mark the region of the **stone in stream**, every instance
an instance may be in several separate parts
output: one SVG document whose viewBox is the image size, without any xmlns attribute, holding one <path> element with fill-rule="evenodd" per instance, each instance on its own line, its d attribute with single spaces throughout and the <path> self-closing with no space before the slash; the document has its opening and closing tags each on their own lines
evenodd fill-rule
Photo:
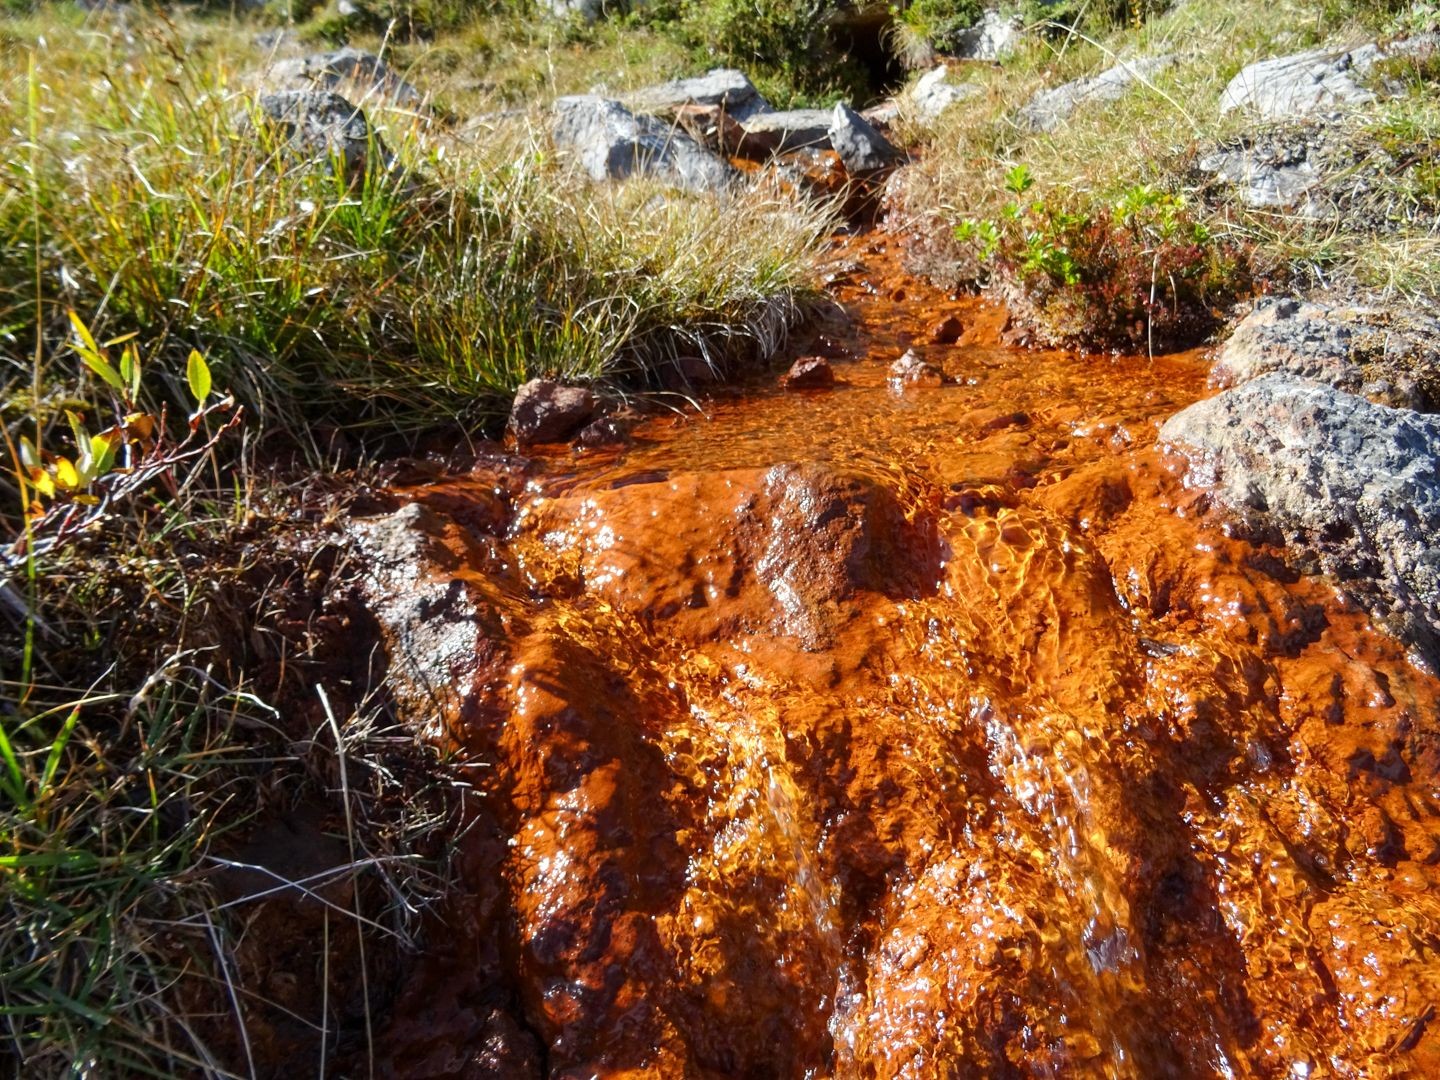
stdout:
<svg viewBox="0 0 1440 1080">
<path fill-rule="evenodd" d="M 983 91 L 979 85 L 972 83 L 955 84 L 949 81 L 949 69 L 944 63 L 923 75 L 907 93 L 921 121 L 931 122 L 936 120 L 953 105 L 979 95 Z"/>
<path fill-rule="evenodd" d="M 597 408 L 596 397 L 583 387 L 566 386 L 550 379 L 534 379 L 521 386 L 514 397 L 508 428 L 521 446 L 564 441 L 594 419 Z"/>
<path fill-rule="evenodd" d="M 836 380 L 833 369 L 828 360 L 820 356 L 810 356 L 797 359 L 780 381 L 782 387 L 787 390 L 827 389 L 834 386 Z"/>
<path fill-rule="evenodd" d="M 722 190 L 738 179 L 738 172 L 721 158 L 697 143 L 690 135 L 668 123 L 651 116 L 633 114 L 619 102 L 594 95 L 563 97 L 555 101 L 552 136 L 557 148 L 574 156 L 587 174 L 594 180 L 620 180 L 636 175 L 651 176 L 685 190 L 706 192 Z"/>
<path fill-rule="evenodd" d="M 958 317 L 952 315 L 946 317 L 930 328 L 927 337 L 931 344 L 952 345 L 959 341 L 964 332 L 964 325 Z"/>
<path fill-rule="evenodd" d="M 346 93 L 361 101 L 376 97 L 400 107 L 413 108 L 422 104 L 423 96 L 417 88 L 399 76 L 376 55 L 347 47 L 336 51 L 278 60 L 270 64 L 264 75 L 266 83 L 279 88 L 325 90 Z"/>
<path fill-rule="evenodd" d="M 1316 551 L 1322 568 L 1340 579 L 1361 602 L 1402 637 L 1417 644 L 1434 660 L 1440 646 L 1440 418 L 1374 404 L 1360 397 L 1284 372 L 1271 372 L 1198 403 L 1169 418 L 1161 430 L 1161 440 L 1182 449 L 1190 458 L 1189 485 L 1209 488 L 1230 510 L 1279 528 L 1289 541 Z"/>
<path fill-rule="evenodd" d="M 899 155 L 895 147 L 866 120 L 844 103 L 837 103 L 832 113 L 827 135 L 830 143 L 850 174 L 872 173 L 895 163 Z"/>
<path fill-rule="evenodd" d="M 914 351 L 910 350 L 892 364 L 888 372 L 890 386 L 897 391 L 915 387 L 934 388 L 944 385 L 944 375 L 940 369 L 920 358 Z"/>
<path fill-rule="evenodd" d="M 1137 82 L 1145 82 L 1172 63 L 1173 57 L 1165 55 L 1124 61 L 1092 77 L 1078 79 L 1053 89 L 1039 92 L 1019 112 L 1019 121 L 1025 126 L 1037 131 L 1051 131 L 1063 124 L 1078 107 L 1117 101 Z"/>
<path fill-rule="evenodd" d="M 388 168 L 393 160 L 380 137 L 372 130 L 363 110 L 334 92 L 316 90 L 292 90 L 263 95 L 259 98 L 255 112 L 255 122 L 280 139 L 288 150 L 307 164 L 339 164 L 342 174 L 353 179 L 376 167 Z"/>
<path fill-rule="evenodd" d="M 732 119 L 743 121 L 757 114 L 772 111 L 769 104 L 747 76 L 737 69 L 717 68 L 701 76 L 677 80 L 644 88 L 625 96 L 624 103 L 635 112 L 669 116 L 686 106 L 719 107 Z"/>
</svg>

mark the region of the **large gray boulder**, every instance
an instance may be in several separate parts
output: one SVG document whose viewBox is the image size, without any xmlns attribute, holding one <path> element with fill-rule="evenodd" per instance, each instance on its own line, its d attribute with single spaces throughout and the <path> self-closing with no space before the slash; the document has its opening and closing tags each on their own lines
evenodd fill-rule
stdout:
<svg viewBox="0 0 1440 1080">
<path fill-rule="evenodd" d="M 1383 55 L 1374 42 L 1349 50 L 1318 49 L 1250 64 L 1233 78 L 1222 95 L 1220 106 L 1221 114 L 1243 108 L 1267 119 L 1287 118 L 1331 111 L 1373 101 L 1376 95 L 1361 83 L 1368 71 Z"/>
<path fill-rule="evenodd" d="M 722 107 L 729 117 L 742 121 L 759 113 L 771 111 L 771 107 L 746 75 L 737 69 L 717 68 L 704 75 L 647 87 L 632 93 L 623 100 L 634 112 L 669 115 L 686 106 Z"/>
<path fill-rule="evenodd" d="M 952 51 L 957 57 L 982 61 L 997 61 L 1009 54 L 1019 42 L 1023 35 L 1024 20 L 1019 16 L 1003 16 L 996 10 L 986 10 L 978 24 L 961 32 L 956 36 Z"/>
<path fill-rule="evenodd" d="M 1036 131 L 1052 131 L 1059 127 L 1080 107 L 1119 100 L 1134 83 L 1147 81 L 1173 62 L 1173 57 L 1166 55 L 1123 61 L 1093 77 L 1078 79 L 1053 89 L 1039 92 L 1018 113 L 1022 125 Z"/>
<path fill-rule="evenodd" d="M 371 129 L 364 111 L 333 92 L 292 90 L 263 95 L 258 99 L 255 120 L 293 156 L 305 164 L 338 165 L 343 175 L 354 178 L 363 175 L 368 169 L 389 168 L 393 161 L 379 136 Z"/>
<path fill-rule="evenodd" d="M 908 95 L 920 120 L 932 123 L 953 105 L 981 94 L 981 87 L 973 83 L 956 84 L 949 81 L 949 68 L 942 63 L 922 76 L 909 91 Z"/>
<path fill-rule="evenodd" d="M 633 114 L 618 101 L 592 95 L 559 98 L 555 103 L 552 136 L 557 148 L 574 156 L 588 175 L 598 181 L 623 179 L 638 175 L 651 176 L 685 190 L 701 192 L 721 190 L 738 178 L 738 173 L 727 162 L 700 145 L 685 132 L 654 117 Z"/>
<path fill-rule="evenodd" d="M 1222 387 L 1234 386 L 1275 371 L 1315 381 L 1394 407 L 1425 409 L 1433 407 L 1426 390 L 1427 368 L 1434 368 L 1440 355 L 1440 325 L 1420 314 L 1324 303 L 1288 297 L 1262 300 L 1238 325 L 1217 356 L 1211 382 Z"/>
<path fill-rule="evenodd" d="M 1286 373 L 1274 371 L 1187 408 L 1170 419 L 1161 430 L 1161 440 L 1185 453 L 1192 463 L 1187 483 L 1212 489 L 1219 501 L 1243 517 L 1255 517 L 1319 556 L 1319 567 L 1335 576 L 1386 625 L 1434 659 L 1440 639 L 1440 417 L 1377 405 L 1357 396 Z"/>
<path fill-rule="evenodd" d="M 895 147 L 866 120 L 844 103 L 837 103 L 832 113 L 827 139 L 850 174 L 871 173 L 893 164 L 899 156 Z"/>
<path fill-rule="evenodd" d="M 404 108 L 413 108 L 422 104 L 424 99 L 420 91 L 398 75 L 376 55 L 348 47 L 335 51 L 273 61 L 265 75 L 267 84 L 276 88 L 329 90 L 341 93 L 361 101 L 375 97 Z"/>
</svg>

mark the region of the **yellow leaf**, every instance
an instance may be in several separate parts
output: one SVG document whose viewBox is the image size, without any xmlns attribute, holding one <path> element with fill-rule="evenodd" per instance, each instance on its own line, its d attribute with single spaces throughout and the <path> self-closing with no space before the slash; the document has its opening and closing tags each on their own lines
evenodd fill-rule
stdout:
<svg viewBox="0 0 1440 1080">
<path fill-rule="evenodd" d="M 68 458 L 60 457 L 56 460 L 55 473 L 55 486 L 62 491 L 70 491 L 80 486 L 81 482 L 76 468 Z"/>
<path fill-rule="evenodd" d="M 41 469 L 33 469 L 30 474 L 31 484 L 38 493 L 49 498 L 53 498 L 55 493 L 55 483 L 48 471 Z"/>
</svg>

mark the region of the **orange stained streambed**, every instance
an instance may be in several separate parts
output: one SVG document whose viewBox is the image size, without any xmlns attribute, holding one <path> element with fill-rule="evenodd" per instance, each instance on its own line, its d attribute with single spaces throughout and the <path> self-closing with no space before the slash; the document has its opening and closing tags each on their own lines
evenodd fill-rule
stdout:
<svg viewBox="0 0 1440 1080">
<path fill-rule="evenodd" d="M 460 581 L 493 626 L 493 648 L 475 662 L 469 703 L 447 717 L 451 737 L 486 762 L 485 820 L 462 845 L 467 894 L 452 907 L 446 943 L 402 1006 L 390 1038 L 411 1065 L 443 1055 L 461 1074 L 593 1077 L 1372 1077 L 1440 1075 L 1440 716 L 1440 686 L 1323 580 L 1297 571 L 1293 552 L 1245 540 L 1181 480 L 1186 463 L 1154 446 L 1158 424 L 1207 392 L 1205 352 L 1151 359 L 1018 350 L 998 344 L 1003 314 L 906 279 L 883 239 L 845 241 L 858 265 L 831 288 L 853 317 L 834 390 L 786 393 L 769 385 L 704 403 L 703 414 L 649 419 L 623 449 L 541 454 L 525 473 L 499 467 L 405 491 L 445 515 Z M 945 387 L 891 391 L 886 368 L 910 345 L 952 378 Z M 449 1022 L 483 998 L 509 1013 L 505 1025 Z M 952 314 L 967 328 L 958 344 L 925 345 L 928 328 Z M 535 1052 L 505 1050 L 517 1030 Z"/>
</svg>

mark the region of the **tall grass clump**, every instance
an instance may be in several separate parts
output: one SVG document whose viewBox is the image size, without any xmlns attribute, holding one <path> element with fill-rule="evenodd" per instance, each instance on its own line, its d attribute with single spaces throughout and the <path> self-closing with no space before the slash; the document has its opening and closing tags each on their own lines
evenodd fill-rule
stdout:
<svg viewBox="0 0 1440 1080">
<path fill-rule="evenodd" d="M 48 49 L 35 86 L 12 86 L 2 110 L 8 165 L 0 205 L 5 261 L 0 276 L 0 325 L 9 327 L 12 358 L 30 354 L 35 327 L 47 343 L 64 336 L 63 310 L 74 308 L 101 337 L 143 331 L 157 353 L 146 360 L 173 397 L 182 358 L 197 347 L 267 431 L 315 423 L 378 424 L 409 430 L 443 422 L 474 424 L 498 413 L 517 384 L 540 374 L 581 381 L 638 375 L 684 342 L 722 326 L 731 345 L 804 292 L 823 216 L 753 191 L 726 202 L 649 190 L 645 198 L 581 184 L 555 161 L 544 139 L 523 118 L 453 139 L 432 119 L 366 102 L 395 163 L 356 175 L 296 163 L 287 145 L 265 135 L 242 81 L 216 57 L 180 51 L 171 28 L 156 25 L 123 56 L 101 58 L 78 40 Z M 707 259 L 695 236 L 738 238 Z M 26 139 L 31 99 L 44 120 L 35 139 Z"/>
</svg>

